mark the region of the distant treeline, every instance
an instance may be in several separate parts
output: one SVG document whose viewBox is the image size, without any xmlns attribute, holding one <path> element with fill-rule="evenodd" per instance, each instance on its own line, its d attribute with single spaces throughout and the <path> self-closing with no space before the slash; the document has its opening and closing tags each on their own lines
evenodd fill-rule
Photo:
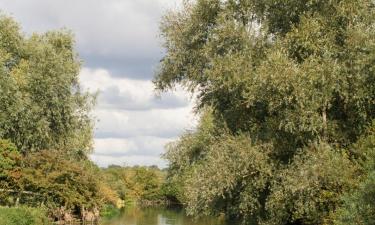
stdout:
<svg viewBox="0 0 375 225">
<path fill-rule="evenodd" d="M 116 193 L 116 198 L 121 201 L 119 203 L 124 205 L 131 204 L 136 204 L 146 206 L 179 204 L 176 199 L 167 186 L 166 179 L 166 169 L 162 170 L 155 166 L 142 166 L 124 167 L 112 165 L 107 168 L 103 168 L 102 171 L 105 181 Z"/>
</svg>

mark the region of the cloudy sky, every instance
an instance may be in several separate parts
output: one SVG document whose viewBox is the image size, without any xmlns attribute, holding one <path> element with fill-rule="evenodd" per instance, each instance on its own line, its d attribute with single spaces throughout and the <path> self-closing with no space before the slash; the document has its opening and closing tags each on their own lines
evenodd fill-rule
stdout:
<svg viewBox="0 0 375 225">
<path fill-rule="evenodd" d="M 91 157 L 99 166 L 106 166 L 111 164 L 124 165 L 157 165 L 163 167 L 167 164 L 160 157 L 166 143 L 174 140 L 186 130 L 193 129 L 196 120 L 192 112 L 192 102 L 188 94 L 179 89 L 173 92 L 162 94 L 159 98 L 155 94 L 151 81 L 163 52 L 161 45 L 162 40 L 159 38 L 158 27 L 161 17 L 166 10 L 178 8 L 181 0 L 0 0 L 0 9 L 6 14 L 11 15 L 21 24 L 23 31 L 27 34 L 55 29 L 67 28 L 74 32 L 76 39 L 76 48 L 84 62 L 80 77 L 82 86 L 91 92 L 100 91 L 97 106 L 94 113 L 98 120 L 95 132 L 95 152 Z"/>
</svg>

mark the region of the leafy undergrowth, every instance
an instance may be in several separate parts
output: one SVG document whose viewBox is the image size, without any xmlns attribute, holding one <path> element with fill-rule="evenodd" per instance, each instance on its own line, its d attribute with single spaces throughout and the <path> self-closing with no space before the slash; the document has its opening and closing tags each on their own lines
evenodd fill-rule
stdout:
<svg viewBox="0 0 375 225">
<path fill-rule="evenodd" d="M 0 207 L 0 225 L 45 225 L 49 224 L 49 221 L 46 215 L 46 213 L 43 209 L 33 208 L 22 207 L 16 208 L 12 208 Z"/>
</svg>

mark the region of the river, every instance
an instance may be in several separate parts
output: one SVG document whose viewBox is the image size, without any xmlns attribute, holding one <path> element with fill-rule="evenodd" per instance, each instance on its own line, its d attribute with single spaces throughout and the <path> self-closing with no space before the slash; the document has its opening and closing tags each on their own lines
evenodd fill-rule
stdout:
<svg viewBox="0 0 375 225">
<path fill-rule="evenodd" d="M 115 218 L 106 221 L 102 221 L 100 225 L 236 225 L 233 223 L 226 223 L 221 219 L 213 217 L 207 217 L 196 219 L 186 216 L 183 210 L 179 209 L 170 209 L 158 207 L 159 208 L 140 208 L 134 207 L 132 208 L 124 209 L 120 215 Z"/>
</svg>

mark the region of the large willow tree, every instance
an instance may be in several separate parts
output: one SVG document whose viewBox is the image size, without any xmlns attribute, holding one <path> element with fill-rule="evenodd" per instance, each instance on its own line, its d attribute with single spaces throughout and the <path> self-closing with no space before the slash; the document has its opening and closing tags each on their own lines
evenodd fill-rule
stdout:
<svg viewBox="0 0 375 225">
<path fill-rule="evenodd" d="M 321 224 L 334 222 L 336 208 L 341 204 L 342 194 L 353 189 L 366 173 L 357 161 L 364 158 L 364 153 L 354 145 L 365 134 L 375 115 L 375 6 L 372 0 L 288 0 L 198 0 L 193 2 L 185 2 L 182 10 L 168 13 L 160 26 L 165 42 L 166 53 L 154 82 L 158 90 L 165 91 L 179 83 L 198 95 L 197 110 L 202 112 L 202 119 L 197 131 L 184 134 L 180 140 L 170 145 L 166 157 L 170 162 L 170 179 L 179 191 L 179 197 L 192 214 L 204 213 L 209 214 L 222 213 L 241 220 L 245 223 L 284 224 Z"/>
</svg>

